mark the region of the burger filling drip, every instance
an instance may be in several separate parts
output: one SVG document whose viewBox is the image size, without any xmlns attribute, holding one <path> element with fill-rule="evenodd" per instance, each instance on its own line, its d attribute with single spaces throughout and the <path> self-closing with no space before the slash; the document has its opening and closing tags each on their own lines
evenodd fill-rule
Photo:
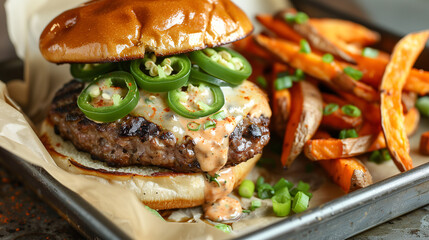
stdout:
<svg viewBox="0 0 429 240">
<path fill-rule="evenodd" d="M 235 199 L 228 197 L 224 197 L 219 199 L 214 202 L 204 204 L 203 207 L 204 213 L 204 217 L 210 220 L 218 222 L 234 220 L 238 219 L 241 216 L 242 212 L 242 207 L 239 201 Z"/>
</svg>

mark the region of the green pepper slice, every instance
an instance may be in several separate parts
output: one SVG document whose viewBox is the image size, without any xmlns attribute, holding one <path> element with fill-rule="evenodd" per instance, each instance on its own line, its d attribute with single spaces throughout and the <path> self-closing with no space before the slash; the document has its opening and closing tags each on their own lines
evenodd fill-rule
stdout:
<svg viewBox="0 0 429 240">
<path fill-rule="evenodd" d="M 200 82 L 193 80 L 188 81 L 193 85 L 199 86 L 203 84 L 209 88 L 213 95 L 214 100 L 212 104 L 206 106 L 202 109 L 198 110 L 192 110 L 185 107 L 181 102 L 181 98 L 183 94 L 182 89 L 183 88 L 179 88 L 168 92 L 167 97 L 167 102 L 169 107 L 178 114 L 186 118 L 195 119 L 207 116 L 212 114 L 216 112 L 222 108 L 225 103 L 224 95 L 220 87 L 212 84 Z"/>
<path fill-rule="evenodd" d="M 83 113 L 90 119 L 101 122 L 111 122 L 121 118 L 125 116 L 133 110 L 137 104 L 139 100 L 139 92 L 136 84 L 132 75 L 129 73 L 121 71 L 116 71 L 98 77 L 85 88 L 79 96 L 77 102 L 78 106 Z M 92 99 L 90 91 L 92 86 L 99 86 L 100 81 L 108 81 L 111 85 L 115 87 L 128 88 L 128 92 L 123 98 L 118 101 L 116 105 L 96 107 L 90 103 Z"/>
<path fill-rule="evenodd" d="M 211 75 L 234 85 L 239 85 L 252 74 L 252 69 L 250 64 L 242 55 L 237 52 L 227 48 L 221 47 L 217 47 L 212 49 L 206 49 L 199 51 L 190 52 L 189 56 L 192 62 L 196 63 L 199 66 L 206 72 Z M 232 58 L 227 60 L 218 54 L 222 51 L 225 51 L 229 53 Z M 236 71 L 234 63 L 239 63 L 237 64 L 242 65 L 240 69 Z"/>
<path fill-rule="evenodd" d="M 220 79 L 203 72 L 204 71 L 201 71 L 197 65 L 195 65 L 191 67 L 190 78 L 193 79 L 203 82 L 215 85 L 220 87 L 227 86 L 231 87 L 232 86 L 231 84 Z"/>
<path fill-rule="evenodd" d="M 89 82 L 93 80 L 97 77 L 103 74 L 113 71 L 113 70 L 118 66 L 114 63 L 108 62 L 110 63 L 103 63 L 97 64 L 99 63 L 89 64 L 91 63 L 83 64 L 80 63 L 76 64 L 71 64 L 70 69 L 71 74 L 74 78 L 85 82 Z"/>
<path fill-rule="evenodd" d="M 150 92 L 165 92 L 179 88 L 184 85 L 187 81 L 189 77 L 191 66 L 190 60 L 187 56 L 183 55 L 177 55 L 168 57 L 171 61 L 170 65 L 173 69 L 173 73 L 170 75 L 166 75 L 162 69 L 160 62 L 166 58 L 157 61 L 156 66 L 158 69 L 158 76 L 150 76 L 148 70 L 142 70 L 146 67 L 144 66 L 141 69 L 141 65 L 146 65 L 146 62 L 151 60 L 148 55 L 145 58 L 132 61 L 130 69 L 139 87 Z"/>
</svg>

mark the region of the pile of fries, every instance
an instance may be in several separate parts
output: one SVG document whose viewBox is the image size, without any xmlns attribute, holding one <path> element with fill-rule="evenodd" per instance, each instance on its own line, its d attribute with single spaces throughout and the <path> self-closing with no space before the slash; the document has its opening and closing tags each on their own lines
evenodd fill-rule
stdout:
<svg viewBox="0 0 429 240">
<path fill-rule="evenodd" d="M 419 112 L 415 107 L 417 96 L 429 95 L 429 72 L 412 68 L 414 63 L 424 47 L 429 35 L 429 30 L 409 34 L 400 40 L 391 54 L 367 47 L 379 41 L 379 34 L 355 23 L 343 20 L 310 18 L 304 13 L 291 9 L 287 9 L 275 15 L 258 15 L 257 20 L 266 28 L 266 32 L 235 42 L 233 46 L 250 60 L 254 70 L 250 79 L 266 89 L 270 97 L 273 111 L 273 130 L 284 138 L 281 160 L 283 166 L 288 168 L 302 151 L 307 158 L 320 164 L 340 187 L 347 192 L 372 184 L 372 177 L 363 163 L 356 157 L 376 151 L 384 153 L 390 156 L 400 171 L 406 171 L 414 167 L 409 152 L 409 144 L 408 137 L 417 129 L 420 118 Z M 421 154 L 429 154 L 429 132 L 422 134 L 420 148 Z"/>
</svg>

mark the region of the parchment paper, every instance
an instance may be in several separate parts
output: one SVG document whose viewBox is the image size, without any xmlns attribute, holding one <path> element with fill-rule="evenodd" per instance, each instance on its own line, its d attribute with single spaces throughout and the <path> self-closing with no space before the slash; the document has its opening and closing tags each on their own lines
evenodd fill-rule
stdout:
<svg viewBox="0 0 429 240">
<path fill-rule="evenodd" d="M 68 65 L 57 65 L 49 63 L 39 54 L 38 41 L 40 34 L 44 27 L 50 20 L 63 11 L 79 4 L 82 0 L 71 1 L 63 0 L 8 0 L 5 5 L 7 13 L 9 35 L 17 51 L 17 55 L 25 61 L 25 81 L 15 81 L 8 83 L 9 96 L 5 83 L 0 82 L 0 146 L 26 160 L 45 169 L 57 180 L 81 196 L 132 237 L 137 239 L 216 239 L 232 237 L 267 225 L 282 219 L 273 216 L 269 200 L 263 201 L 263 207 L 253 212 L 247 217 L 233 224 L 234 233 L 226 234 L 199 220 L 195 223 L 174 223 L 166 222 L 148 212 L 132 193 L 117 186 L 107 185 L 86 176 L 71 174 L 57 167 L 41 143 L 26 116 L 37 126 L 45 116 L 45 110 L 50 102 L 56 90 L 71 78 Z M 279 170 L 269 170 L 262 168 L 255 168 L 248 178 L 255 180 L 260 175 L 265 176 L 268 182 L 275 183 L 281 176 L 294 181 L 304 180 L 311 183 L 314 196 L 310 203 L 310 207 L 314 207 L 338 197 L 343 194 L 326 176 L 320 168 L 310 173 L 305 171 L 307 161 L 302 158 L 287 171 Z M 272 12 L 285 7 L 285 1 L 242 0 L 237 2 L 252 18 L 255 13 Z M 375 181 L 397 174 L 399 170 L 389 161 L 381 167 L 372 163 L 368 164 Z M 419 131 L 411 141 L 413 158 L 416 166 L 424 163 L 428 159 L 417 154 L 418 136 L 425 130 L 429 130 L 428 121 L 424 119 Z M 171 219 L 198 216 L 202 211 L 198 208 L 173 212 Z M 244 200 L 242 206 L 247 207 L 251 200 Z M 22 110 L 18 106 L 15 101 L 21 106 Z"/>
</svg>

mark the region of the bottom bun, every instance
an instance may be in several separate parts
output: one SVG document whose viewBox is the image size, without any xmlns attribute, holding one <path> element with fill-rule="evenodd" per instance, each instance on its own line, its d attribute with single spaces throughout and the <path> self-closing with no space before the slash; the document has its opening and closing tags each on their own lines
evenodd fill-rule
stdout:
<svg viewBox="0 0 429 240">
<path fill-rule="evenodd" d="M 139 199 L 146 205 L 155 209 L 169 209 L 195 207 L 201 205 L 205 202 L 205 198 L 204 194 L 207 180 L 204 173 L 179 173 L 163 168 L 148 166 L 111 167 L 103 162 L 91 159 L 90 154 L 77 150 L 71 142 L 63 140 L 59 135 L 55 134 L 53 125 L 46 119 L 42 125 L 40 138 L 58 166 L 69 172 L 93 176 L 98 180 L 103 182 L 122 186 L 134 192 Z M 247 161 L 232 167 L 234 178 L 234 188 L 239 185 L 260 158 L 261 154 L 259 154 Z"/>
</svg>

